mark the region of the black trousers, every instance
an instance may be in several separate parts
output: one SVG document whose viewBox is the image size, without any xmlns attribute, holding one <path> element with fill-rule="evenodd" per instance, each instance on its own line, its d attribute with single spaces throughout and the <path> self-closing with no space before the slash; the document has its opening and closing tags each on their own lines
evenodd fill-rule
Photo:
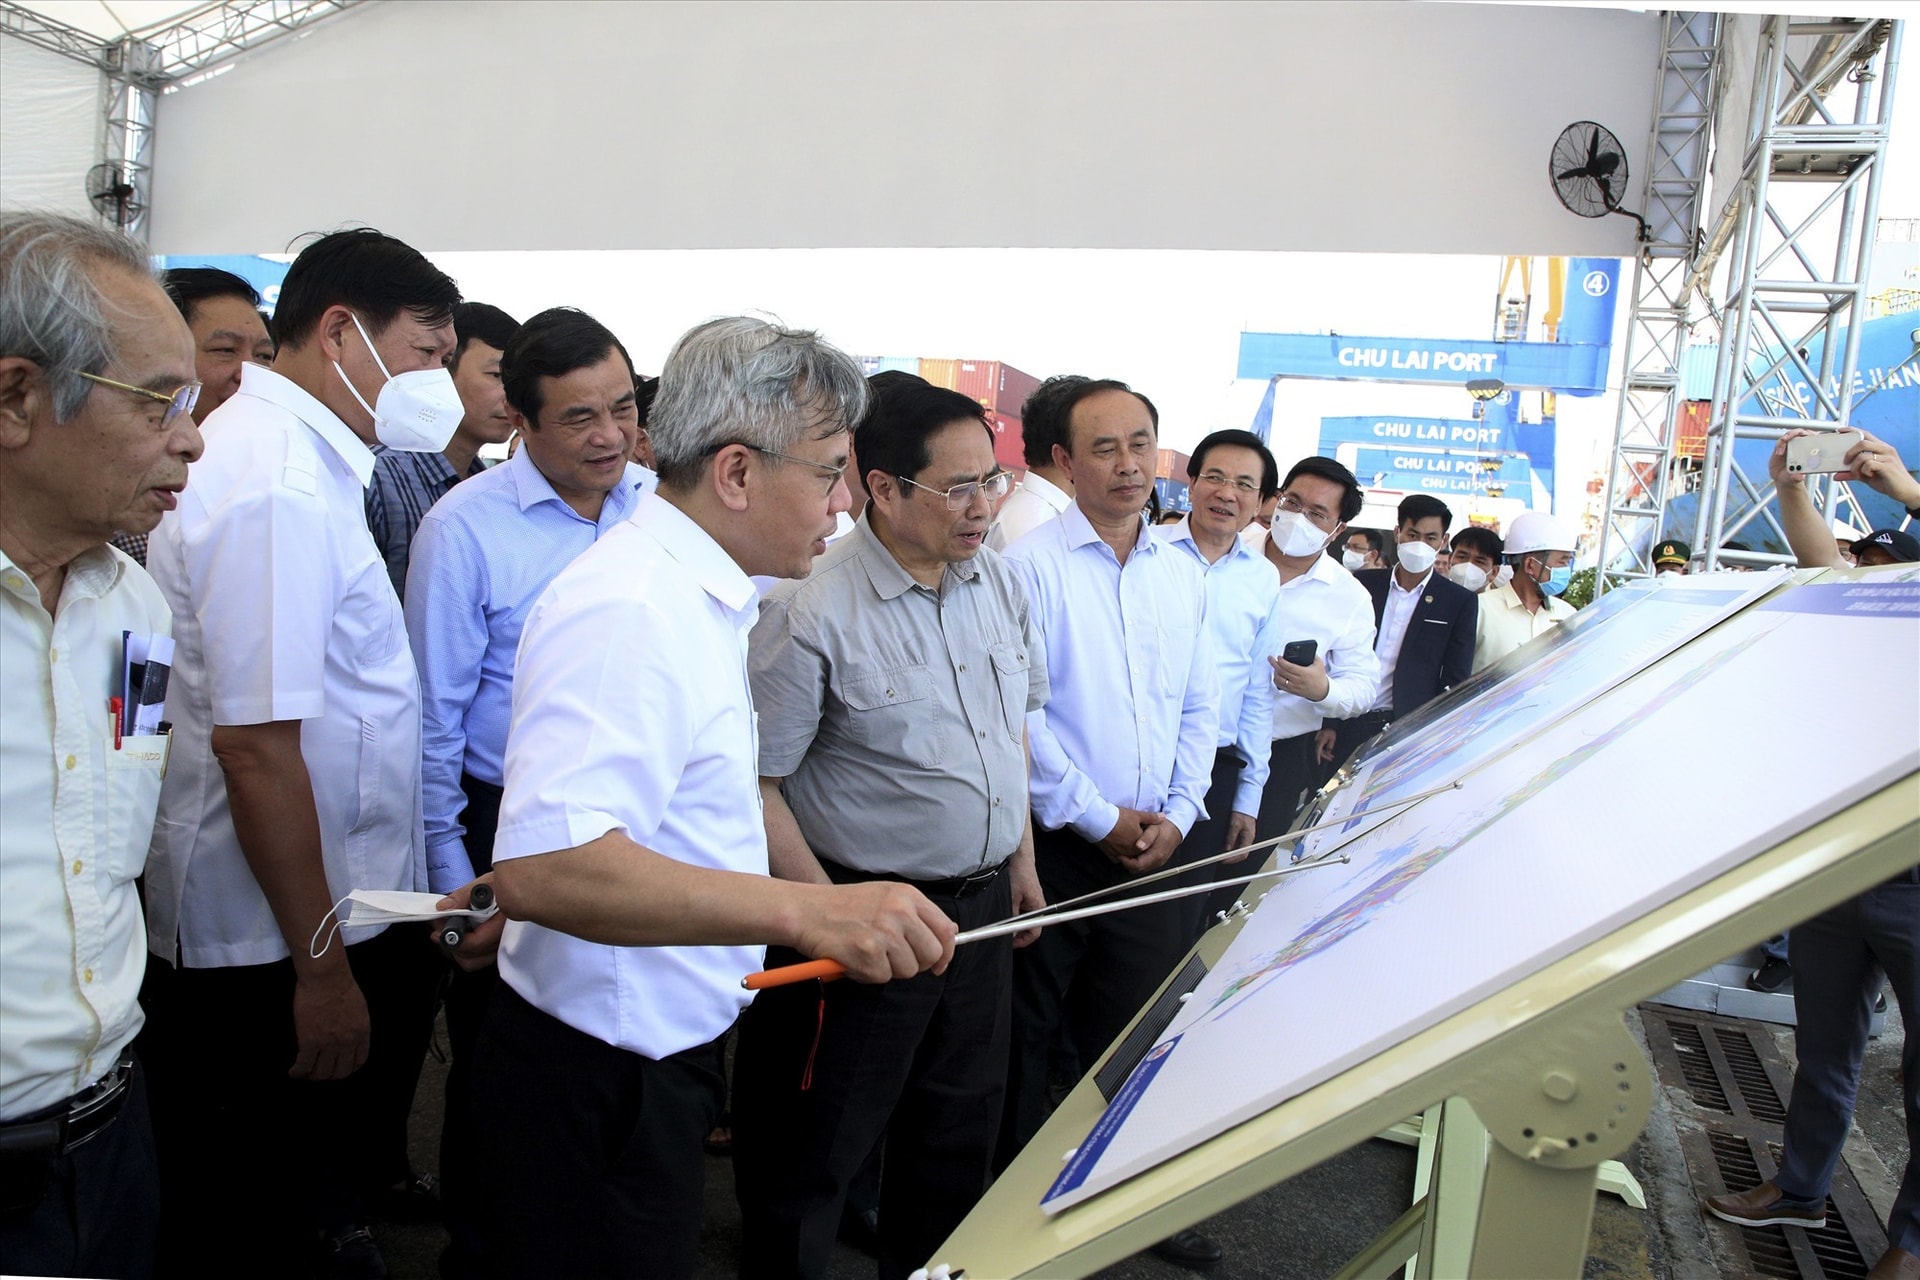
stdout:
<svg viewBox="0 0 1920 1280">
<path fill-rule="evenodd" d="M 885 1142 L 879 1208 L 882 1280 L 900 1280 L 923 1265 L 977 1202 L 988 1184 L 1003 1100 L 1010 1029 L 1011 938 L 961 947 L 946 973 L 875 985 L 840 980 L 761 991 L 740 1022 L 733 1081 L 734 1167 L 745 1232 L 739 1272 L 744 1280 L 819 1279 L 827 1274 L 845 1196 L 883 1133 Z M 966 896 L 930 895 L 932 901 L 964 931 L 1011 915 L 1011 880 L 1006 874 Z M 769 948 L 767 966 L 797 963 L 806 957 L 782 948 Z"/>
<path fill-rule="evenodd" d="M 38 1197 L 0 1214 L 0 1273 L 11 1275 L 83 1276 L 135 1280 L 152 1275 L 160 1204 L 159 1176 L 150 1121 L 145 1073 L 137 1060 L 127 1093 L 113 1124 L 76 1149 L 63 1155 L 10 1155 L 0 1159 L 0 1198 L 25 1200 L 37 1188 Z"/>
<path fill-rule="evenodd" d="M 148 1067 L 164 1200 L 159 1271 L 182 1276 L 299 1274 L 317 1230 L 365 1222 L 365 1196 L 406 1178 L 404 1138 L 415 1084 L 428 1040 L 441 964 L 424 925 L 398 925 L 345 950 L 354 976 L 365 998 L 371 1026 L 368 1060 L 353 1076 L 331 1082 L 295 1081 L 287 1073 L 295 1058 L 292 961 L 211 969 L 177 968 L 151 956 L 141 998 L 150 1020 L 136 1045 Z"/>
<path fill-rule="evenodd" d="M 1270 771 L 1256 823 L 1256 843 L 1284 835 L 1292 826 L 1307 798 L 1320 782 L 1315 749 L 1316 731 L 1273 741 L 1270 759 Z M 1205 897 L 1208 917 L 1231 908 L 1246 886 L 1226 886 Z M 1272 857 L 1270 851 L 1262 857 Z"/>
<path fill-rule="evenodd" d="M 448 1280 L 464 1280 L 484 1274 L 477 1203 L 474 1134 L 479 1120 L 472 1100 L 472 1058 L 485 1013 L 499 978 L 495 965 L 469 972 L 453 965 L 445 996 L 449 1057 L 439 1158 L 442 1207 L 449 1240 L 440 1260 L 441 1275 Z M 489 872 L 503 788 L 463 773 L 461 785 L 467 801 L 462 817 L 465 850 L 477 876 Z"/>
<path fill-rule="evenodd" d="M 648 1059 L 580 1032 L 533 1006 L 502 981 L 488 1008 L 474 1053 L 473 1100 L 484 1122 L 475 1128 L 475 1174 L 486 1238 L 486 1261 L 491 1275 L 535 1280 L 623 1276 L 659 1280 L 691 1276 L 701 1222 L 704 1160 L 701 1143 L 721 1109 L 724 1037 L 659 1060 Z"/>
<path fill-rule="evenodd" d="M 1332 722 L 1336 732 L 1333 761 L 1320 767 L 1320 780 L 1323 783 L 1348 762 L 1357 749 L 1389 725 L 1394 717 L 1390 711 L 1371 711 L 1352 719 Z"/>
<path fill-rule="evenodd" d="M 1003 1169 L 1040 1128 L 1051 1109 L 1048 1090 L 1050 1047 L 1063 1029 L 1078 1052 L 1082 1071 L 1096 1063 L 1191 946 L 1179 900 L 1143 906 L 1045 928 L 1036 942 L 1014 954 L 1013 1027 L 1005 1115 L 996 1162 Z M 1097 847 L 1066 829 L 1046 832 L 1035 825 L 1036 868 L 1048 903 L 1057 903 L 1134 878 Z"/>
<path fill-rule="evenodd" d="M 1236 749 L 1230 746 L 1218 749 L 1205 802 L 1208 816 L 1195 824 L 1169 861 L 1170 866 L 1185 866 L 1223 852 L 1233 810 L 1233 804 L 1245 763 Z M 1178 901 L 1189 946 L 1198 941 L 1212 916 L 1208 908 L 1212 894 L 1198 893 Z M 1186 887 L 1248 873 L 1257 868 L 1253 862 L 1218 863 L 1154 887 L 1158 888 Z"/>
</svg>

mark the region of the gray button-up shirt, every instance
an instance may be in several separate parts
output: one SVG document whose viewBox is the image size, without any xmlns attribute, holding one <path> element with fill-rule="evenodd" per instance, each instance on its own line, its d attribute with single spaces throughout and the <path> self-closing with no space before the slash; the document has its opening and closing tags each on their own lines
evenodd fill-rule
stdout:
<svg viewBox="0 0 1920 1280">
<path fill-rule="evenodd" d="M 972 560 L 947 566 L 938 592 L 918 584 L 873 534 L 864 516 L 854 531 L 816 560 L 808 578 L 782 583 L 768 595 L 751 635 L 749 665 L 760 736 L 760 773 L 784 780 L 785 799 L 815 854 L 844 866 L 919 880 L 951 878 L 997 864 L 1016 850 L 1027 816 L 1024 714 L 1045 704 L 1049 686 L 1040 647 L 1034 641 L 1024 589 L 997 553 L 984 548 Z"/>
</svg>

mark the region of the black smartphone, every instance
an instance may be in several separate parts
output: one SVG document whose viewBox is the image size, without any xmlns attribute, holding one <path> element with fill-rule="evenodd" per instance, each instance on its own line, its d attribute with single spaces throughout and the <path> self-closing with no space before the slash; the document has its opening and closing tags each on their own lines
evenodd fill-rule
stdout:
<svg viewBox="0 0 1920 1280">
<path fill-rule="evenodd" d="M 1299 666 L 1308 666 L 1312 664 L 1317 654 L 1317 641 L 1309 639 L 1290 642 L 1284 646 L 1280 655 L 1284 661 Z"/>
</svg>

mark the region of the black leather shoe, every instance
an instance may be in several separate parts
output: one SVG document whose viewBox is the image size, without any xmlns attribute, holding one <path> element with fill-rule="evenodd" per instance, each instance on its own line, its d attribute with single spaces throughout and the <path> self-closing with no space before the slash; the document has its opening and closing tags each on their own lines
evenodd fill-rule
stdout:
<svg viewBox="0 0 1920 1280">
<path fill-rule="evenodd" d="M 350 1226 L 334 1232 L 325 1233 L 320 1243 L 315 1274 L 321 1280 L 388 1280 L 389 1274 L 384 1258 L 368 1230 L 363 1226 Z"/>
<path fill-rule="evenodd" d="M 1161 1259 L 1177 1266 L 1194 1270 L 1210 1269 L 1222 1260 L 1224 1253 L 1220 1245 L 1196 1230 L 1183 1229 L 1152 1246 L 1152 1252 Z"/>
<path fill-rule="evenodd" d="M 412 1172 L 407 1180 L 385 1189 L 370 1198 L 367 1206 L 371 1217 L 390 1222 L 437 1222 L 443 1218 L 439 1179 L 432 1173 Z"/>
</svg>

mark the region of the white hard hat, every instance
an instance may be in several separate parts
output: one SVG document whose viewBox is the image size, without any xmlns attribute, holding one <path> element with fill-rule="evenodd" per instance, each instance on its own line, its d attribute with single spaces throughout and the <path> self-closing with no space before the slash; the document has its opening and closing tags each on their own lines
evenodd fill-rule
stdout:
<svg viewBox="0 0 1920 1280">
<path fill-rule="evenodd" d="M 1504 538 L 1504 552 L 1508 555 L 1530 554 L 1545 551 L 1563 551 L 1571 553 L 1575 550 L 1576 533 L 1568 524 L 1552 514 L 1527 510 L 1514 517 L 1509 526 Z"/>
</svg>

